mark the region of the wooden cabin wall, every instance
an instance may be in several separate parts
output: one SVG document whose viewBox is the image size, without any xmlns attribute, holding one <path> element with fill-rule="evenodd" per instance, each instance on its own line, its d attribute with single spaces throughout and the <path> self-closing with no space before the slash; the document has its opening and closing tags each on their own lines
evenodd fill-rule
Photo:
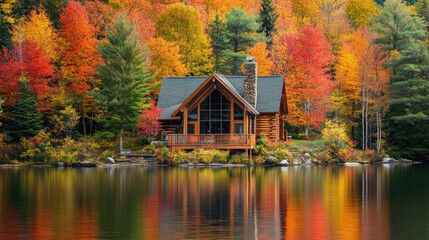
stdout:
<svg viewBox="0 0 429 240">
<path fill-rule="evenodd" d="M 179 120 L 180 121 L 175 120 L 177 121 L 161 121 L 161 138 L 162 140 L 166 140 L 167 139 L 166 135 L 172 133 L 176 133 L 178 129 L 178 127 L 180 131 L 181 125 L 181 121 Z"/>
<path fill-rule="evenodd" d="M 259 138 L 262 131 L 265 134 L 270 141 L 275 142 L 280 141 L 280 120 L 279 115 L 278 113 L 275 113 L 271 114 L 262 114 L 258 116 L 257 115 L 256 124 L 256 137 Z"/>
</svg>

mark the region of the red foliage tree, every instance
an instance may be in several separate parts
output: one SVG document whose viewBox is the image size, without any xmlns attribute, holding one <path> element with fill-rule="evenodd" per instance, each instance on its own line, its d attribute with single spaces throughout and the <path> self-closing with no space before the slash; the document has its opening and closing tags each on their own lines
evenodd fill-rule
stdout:
<svg viewBox="0 0 429 240">
<path fill-rule="evenodd" d="M 155 104 L 155 101 L 152 101 L 150 107 L 150 108 L 144 110 L 141 114 L 140 118 L 137 123 L 137 126 L 139 130 L 139 133 L 147 137 L 156 137 L 158 134 L 161 128 L 161 124 L 158 120 L 158 119 L 162 113 L 162 110 L 158 108 Z"/>
<path fill-rule="evenodd" d="M 74 97 L 79 99 L 81 96 L 86 94 L 88 90 L 92 88 L 92 83 L 95 79 L 94 74 L 96 73 L 98 66 L 101 62 L 101 58 L 97 50 L 97 40 L 95 35 L 96 29 L 90 23 L 88 14 L 84 7 L 79 2 L 70 1 L 61 13 L 60 18 L 62 25 L 60 32 L 60 36 L 64 41 L 64 45 L 62 53 L 62 69 L 63 77 L 66 81 L 66 88 L 67 92 L 73 94 Z"/>
<path fill-rule="evenodd" d="M 296 126 L 304 127 L 307 136 L 310 127 L 317 128 L 319 124 L 325 120 L 325 113 L 329 108 L 329 94 L 335 85 L 331 75 L 328 73 L 329 69 L 329 65 L 334 59 L 331 45 L 322 32 L 322 31 L 307 23 L 297 34 L 286 36 L 284 39 L 287 46 L 287 53 L 289 56 L 287 63 L 288 78 L 286 83 L 288 88 L 288 104 L 290 108 L 289 123 Z"/>
<path fill-rule="evenodd" d="M 53 89 L 49 86 L 53 73 L 54 75 L 54 69 L 49 59 L 41 48 L 34 42 L 28 40 L 21 43 L 16 43 L 13 49 L 11 50 L 4 48 L 2 53 L 0 53 L 0 93 L 5 100 L 5 104 L 6 106 L 14 103 L 19 97 L 19 81 L 20 77 L 28 78 L 30 87 L 34 90 L 37 98 L 37 106 L 40 111 L 45 111 L 49 109 L 48 97 Z"/>
</svg>

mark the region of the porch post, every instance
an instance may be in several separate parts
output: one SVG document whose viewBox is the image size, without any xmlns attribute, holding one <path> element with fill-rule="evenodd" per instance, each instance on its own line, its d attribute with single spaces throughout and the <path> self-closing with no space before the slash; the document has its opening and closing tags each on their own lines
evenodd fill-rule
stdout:
<svg viewBox="0 0 429 240">
<path fill-rule="evenodd" d="M 184 119 L 183 124 L 184 122 L 183 130 L 183 134 L 188 134 L 188 128 L 187 130 L 188 126 L 187 127 L 188 123 L 188 109 L 186 108 L 184 108 L 183 115 Z"/>
</svg>

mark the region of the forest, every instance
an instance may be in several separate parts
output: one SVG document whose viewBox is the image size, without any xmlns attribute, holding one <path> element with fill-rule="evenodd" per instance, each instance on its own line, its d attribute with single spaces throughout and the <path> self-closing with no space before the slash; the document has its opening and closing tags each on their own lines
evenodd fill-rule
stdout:
<svg viewBox="0 0 429 240">
<path fill-rule="evenodd" d="M 46 159 L 48 153 L 68 159 L 71 149 L 91 148 L 91 144 L 102 144 L 107 139 L 115 139 L 119 136 L 142 136 L 145 140 L 156 138 L 160 127 L 157 117 L 161 114 L 156 104 L 162 78 L 168 76 L 206 76 L 216 72 L 226 75 L 241 75 L 243 63 L 248 55 L 255 56 L 259 75 L 285 75 L 288 105 L 287 132 L 295 139 L 313 140 L 322 138 L 335 139 L 355 148 L 380 154 L 416 160 L 429 160 L 429 0 L 183 0 L 104 0 L 100 1 L 34 0 L 2 0 L 0 8 L 0 156 L 11 159 Z"/>
</svg>

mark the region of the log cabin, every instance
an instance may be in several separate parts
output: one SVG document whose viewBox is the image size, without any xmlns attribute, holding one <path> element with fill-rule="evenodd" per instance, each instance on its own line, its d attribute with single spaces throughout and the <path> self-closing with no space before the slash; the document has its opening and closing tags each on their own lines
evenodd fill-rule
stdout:
<svg viewBox="0 0 429 240">
<path fill-rule="evenodd" d="M 159 120 L 162 124 L 162 130 L 161 135 L 163 140 L 167 140 L 170 150 L 178 149 L 189 150 L 197 148 L 232 150 L 242 149 L 247 151 L 254 148 L 257 139 L 263 132 L 271 142 L 285 141 L 287 137 L 284 125 L 288 111 L 284 76 L 257 76 L 257 64 L 253 57 L 247 57 L 244 67 L 244 76 L 224 76 L 214 73 L 207 77 L 167 77 L 163 79 L 158 102 L 158 107 L 163 110 Z"/>
</svg>

